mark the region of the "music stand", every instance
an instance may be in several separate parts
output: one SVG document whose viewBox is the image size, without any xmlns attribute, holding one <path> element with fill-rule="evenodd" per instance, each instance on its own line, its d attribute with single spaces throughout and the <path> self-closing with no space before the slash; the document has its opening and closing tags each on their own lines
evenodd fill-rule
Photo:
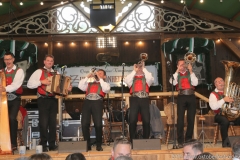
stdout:
<svg viewBox="0 0 240 160">
<path fill-rule="evenodd" d="M 203 147 L 204 149 L 205 136 L 207 140 L 208 138 L 204 130 L 204 126 L 203 122 L 206 120 L 202 113 L 202 110 L 205 108 L 207 108 L 207 102 L 204 101 L 200 99 L 199 101 L 200 111 L 200 115 L 199 119 L 201 122 L 201 131 L 198 137 L 198 139 L 199 141 L 202 135 L 202 140 Z"/>
</svg>

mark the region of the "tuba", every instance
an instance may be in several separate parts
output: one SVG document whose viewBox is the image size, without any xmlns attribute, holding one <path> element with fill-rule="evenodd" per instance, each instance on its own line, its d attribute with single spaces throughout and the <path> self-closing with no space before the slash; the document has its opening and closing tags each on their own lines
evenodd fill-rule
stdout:
<svg viewBox="0 0 240 160">
<path fill-rule="evenodd" d="M 222 109 L 222 115 L 226 116 L 227 117 L 229 121 L 233 121 L 239 117 L 240 115 L 240 75 L 240 62 L 228 61 L 223 60 L 225 61 L 220 61 L 224 64 L 225 68 L 225 79 L 224 94 L 225 96 L 232 97 L 234 101 L 233 103 L 227 103 L 223 104 Z"/>
<path fill-rule="evenodd" d="M 141 53 L 139 57 L 140 60 L 137 65 L 139 66 L 137 67 L 142 67 L 144 61 L 145 62 L 148 58 L 148 54 L 146 53 Z"/>
<path fill-rule="evenodd" d="M 184 55 L 184 60 L 186 64 L 193 64 L 196 60 L 196 54 L 192 52 L 189 52 Z"/>
</svg>

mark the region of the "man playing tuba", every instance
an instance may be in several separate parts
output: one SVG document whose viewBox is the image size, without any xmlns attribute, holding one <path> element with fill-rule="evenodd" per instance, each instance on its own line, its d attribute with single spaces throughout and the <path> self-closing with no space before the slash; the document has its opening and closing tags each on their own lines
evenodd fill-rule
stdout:
<svg viewBox="0 0 240 160">
<path fill-rule="evenodd" d="M 194 86 L 198 86 L 198 79 L 192 70 L 192 66 L 189 62 L 187 66 L 186 65 L 184 59 L 179 59 L 177 63 L 177 69 L 175 73 L 173 75 L 174 80 L 173 81 L 173 85 L 176 85 L 176 89 L 178 90 L 177 107 L 177 134 L 178 146 L 179 148 L 183 148 L 184 138 L 184 120 L 185 110 L 187 110 L 187 122 L 188 124 L 186 133 L 185 137 L 185 141 L 192 139 L 196 109 L 196 99 L 194 93 Z M 172 83 L 172 78 L 170 78 L 170 83 Z"/>
<path fill-rule="evenodd" d="M 233 102 L 233 98 L 226 96 L 223 95 L 225 84 L 223 79 L 219 77 L 217 77 L 214 82 L 216 88 L 215 89 L 213 92 L 211 92 L 209 99 L 209 104 L 211 108 L 215 113 L 214 121 L 218 123 L 220 125 L 220 129 L 222 140 L 222 147 L 231 147 L 229 143 L 223 143 L 227 140 L 228 134 L 229 121 L 227 117 L 222 115 L 221 113 L 221 109 L 224 103 L 227 102 L 231 103 Z M 240 117 L 238 117 L 234 122 L 235 125 L 240 125 Z"/>
</svg>

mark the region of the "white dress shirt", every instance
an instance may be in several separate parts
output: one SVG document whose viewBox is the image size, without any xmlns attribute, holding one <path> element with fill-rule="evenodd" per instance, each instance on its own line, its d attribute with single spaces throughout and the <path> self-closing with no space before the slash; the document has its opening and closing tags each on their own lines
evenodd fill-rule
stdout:
<svg viewBox="0 0 240 160">
<path fill-rule="evenodd" d="M 198 84 L 198 79 L 193 71 L 191 75 L 190 73 L 191 85 L 193 86 L 197 86 Z M 173 75 L 174 78 L 173 83 L 174 87 L 177 83 L 178 85 L 178 72 L 175 72 Z M 172 84 L 172 78 L 170 78 L 169 82 Z M 185 74 L 186 71 L 182 73 L 183 74 Z"/>
<path fill-rule="evenodd" d="M 148 85 L 150 87 L 154 81 L 154 77 L 153 77 L 151 72 L 148 72 L 146 68 L 143 69 L 143 70 L 146 80 L 146 82 Z M 136 73 L 136 72 L 134 69 L 131 73 L 124 78 L 124 82 L 128 85 L 129 88 L 132 86 L 134 77 Z M 141 76 L 140 74 L 139 76 Z"/>
<path fill-rule="evenodd" d="M 42 69 L 37 69 L 31 76 L 28 81 L 27 86 L 28 88 L 33 89 L 38 87 L 41 86 L 41 81 L 40 80 L 42 73 Z M 50 72 L 54 72 L 53 68 L 52 70 L 51 68 Z M 47 68 L 45 67 L 44 67 L 45 69 Z"/>
<path fill-rule="evenodd" d="M 87 76 L 86 78 L 79 81 L 78 88 L 82 90 L 82 91 L 86 91 L 88 87 L 88 82 L 89 84 L 88 79 L 89 79 Z M 110 84 L 106 82 L 102 79 L 99 80 L 99 81 L 103 92 L 106 93 L 108 93 L 110 90 Z"/>
<path fill-rule="evenodd" d="M 213 110 L 217 110 L 222 107 L 222 106 L 225 102 L 224 99 L 218 100 L 216 96 L 212 93 L 211 93 L 209 97 L 209 104 L 211 109 Z M 213 91 L 218 92 L 219 92 L 217 88 Z"/>
<path fill-rule="evenodd" d="M 15 91 L 22 85 L 25 75 L 24 77 L 24 72 L 20 67 L 16 72 L 16 73 L 12 82 L 10 85 L 6 86 L 6 92 L 10 93 Z M 6 66 L 5 71 L 7 73 L 12 71 L 13 68 L 15 70 L 17 68 L 15 64 L 12 69 L 8 70 Z"/>
</svg>

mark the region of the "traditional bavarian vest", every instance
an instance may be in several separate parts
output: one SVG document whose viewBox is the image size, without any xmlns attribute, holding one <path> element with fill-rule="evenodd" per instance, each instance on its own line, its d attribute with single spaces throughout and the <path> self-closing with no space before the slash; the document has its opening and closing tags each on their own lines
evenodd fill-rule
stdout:
<svg viewBox="0 0 240 160">
<path fill-rule="evenodd" d="M 13 69 L 9 72 L 7 72 L 4 68 L 4 72 L 6 77 L 6 84 L 7 86 L 12 84 L 14 78 L 18 69 L 21 69 L 17 67 L 15 70 Z M 19 95 L 23 93 L 23 89 L 21 85 L 15 92 L 12 92 L 18 94 L 19 94 Z"/>
<path fill-rule="evenodd" d="M 177 86 L 176 84 L 176 89 L 178 90 L 193 89 L 195 88 L 191 85 L 191 80 L 189 71 L 186 71 L 184 74 L 180 73 L 178 73 L 178 78 L 177 76 L 178 82 Z"/>
<path fill-rule="evenodd" d="M 86 96 L 91 93 L 92 95 L 94 93 L 100 95 L 101 97 L 105 97 L 105 94 L 102 90 L 102 86 L 101 88 L 100 82 L 90 82 L 92 83 L 88 83 L 88 87 L 86 92 Z"/>
<path fill-rule="evenodd" d="M 46 90 L 46 85 L 42 84 L 40 85 L 42 86 L 38 86 L 37 91 L 40 95 L 47 96 L 54 96 L 54 94 L 48 93 Z M 45 69 L 40 69 L 42 70 L 42 74 L 41 75 L 40 80 L 43 80 L 47 78 L 48 77 L 52 76 L 54 75 L 50 72 L 49 72 Z"/>
<path fill-rule="evenodd" d="M 141 75 L 142 76 L 134 76 L 133 83 L 130 89 L 130 94 L 135 93 L 133 92 L 138 92 L 143 91 L 147 93 L 149 93 L 149 86 L 147 85 L 145 76 Z"/>
<path fill-rule="evenodd" d="M 216 96 L 217 100 L 220 100 L 224 98 L 223 92 L 218 92 L 212 91 L 214 92 L 210 92 Z M 217 114 L 221 112 L 221 111 L 220 107 L 218 110 L 212 110 Z"/>
</svg>

